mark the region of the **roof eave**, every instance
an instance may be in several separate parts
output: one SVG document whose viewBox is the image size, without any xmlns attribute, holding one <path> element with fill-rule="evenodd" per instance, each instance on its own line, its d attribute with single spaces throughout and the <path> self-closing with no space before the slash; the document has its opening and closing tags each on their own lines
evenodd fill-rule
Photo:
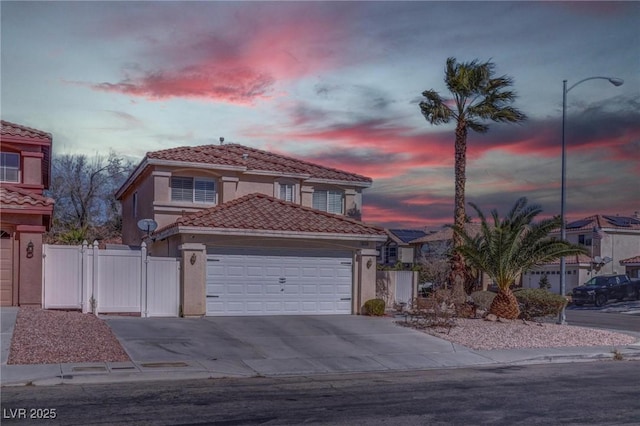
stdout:
<svg viewBox="0 0 640 426">
<path fill-rule="evenodd" d="M 387 240 L 387 235 L 375 234 L 330 233 L 316 232 L 302 232 L 290 231 L 268 230 L 245 229 L 225 228 L 209 228 L 189 226 L 182 226 L 178 225 L 167 229 L 154 236 L 154 239 L 159 240 L 178 234 L 186 233 L 190 234 L 205 235 L 239 236 L 262 237 L 269 237 L 299 239 L 312 239 L 353 241 L 354 240 L 360 241 L 383 242 Z"/>
<path fill-rule="evenodd" d="M 367 188 L 372 186 L 372 181 L 360 181 L 356 180 L 350 181 L 346 180 L 326 179 L 314 178 L 310 178 L 305 181 L 305 183 L 313 183 L 328 184 L 350 186 L 355 186 L 360 187 Z"/>
</svg>

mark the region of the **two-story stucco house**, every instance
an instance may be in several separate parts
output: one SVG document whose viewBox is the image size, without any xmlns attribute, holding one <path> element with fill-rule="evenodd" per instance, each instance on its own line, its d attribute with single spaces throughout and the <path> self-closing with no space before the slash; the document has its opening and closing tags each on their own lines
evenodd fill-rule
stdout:
<svg viewBox="0 0 640 426">
<path fill-rule="evenodd" d="M 375 297 L 376 245 L 386 240 L 385 230 L 362 223 L 349 216 L 358 215 L 362 207 L 362 190 L 372 185 L 371 178 L 236 144 L 223 144 L 169 149 L 148 153 L 117 193 L 122 204 L 123 222 L 123 243 L 136 246 L 144 239 L 152 255 L 181 257 L 180 304 L 184 316 L 211 315 L 257 315 L 359 313 L 365 301 Z M 159 227 L 148 239 L 136 225 L 142 219 L 154 219 Z"/>
<path fill-rule="evenodd" d="M 2 120 L 0 134 L 0 280 L 0 302 L 1 306 L 24 305 L 41 305 L 42 297 L 42 247 L 43 235 L 50 227 L 54 204 L 52 199 L 43 196 L 43 191 L 48 188 L 50 177 L 50 160 L 52 140 L 51 134 L 38 130 Z"/>
<path fill-rule="evenodd" d="M 566 238 L 569 242 L 583 246 L 589 251 L 587 255 L 570 256 L 565 258 L 566 288 L 567 293 L 577 286 L 582 284 L 595 275 L 610 274 L 621 274 L 626 272 L 624 261 L 640 254 L 640 218 L 633 216 L 615 216 L 598 214 L 568 223 L 566 227 Z M 556 261 L 526 272 L 522 278 L 523 287 L 538 288 L 540 279 L 546 275 L 551 286 L 551 291 L 558 292 L 560 284 L 560 262 Z M 561 233 L 557 231 L 550 235 L 559 238 Z"/>
</svg>

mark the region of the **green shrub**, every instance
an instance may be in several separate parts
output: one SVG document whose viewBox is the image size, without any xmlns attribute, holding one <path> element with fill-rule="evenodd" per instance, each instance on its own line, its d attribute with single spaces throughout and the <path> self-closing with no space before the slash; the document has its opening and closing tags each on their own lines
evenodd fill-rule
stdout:
<svg viewBox="0 0 640 426">
<path fill-rule="evenodd" d="M 496 295 L 496 292 L 486 291 L 475 291 L 470 296 L 479 309 L 486 311 L 488 310 Z"/>
<path fill-rule="evenodd" d="M 365 302 L 364 307 L 364 314 L 372 316 L 380 316 L 384 315 L 385 309 L 385 301 L 382 299 L 370 299 Z"/>
<path fill-rule="evenodd" d="M 521 311 L 520 317 L 527 320 L 539 317 L 552 316 L 558 315 L 562 308 L 568 303 L 565 297 L 555 294 L 543 289 L 518 289 L 514 294 L 519 303 Z"/>
</svg>

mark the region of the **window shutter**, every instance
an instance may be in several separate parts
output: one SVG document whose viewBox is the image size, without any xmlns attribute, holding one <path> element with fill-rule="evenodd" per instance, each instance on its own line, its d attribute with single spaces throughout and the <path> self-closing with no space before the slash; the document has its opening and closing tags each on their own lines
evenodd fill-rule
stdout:
<svg viewBox="0 0 640 426">
<path fill-rule="evenodd" d="M 314 191 L 313 196 L 313 208 L 318 210 L 327 211 L 327 191 Z"/>
<path fill-rule="evenodd" d="M 328 194 L 328 200 L 327 211 L 331 213 L 338 214 L 342 214 L 343 212 L 342 208 L 343 204 L 343 196 L 341 192 L 335 191 L 330 191 L 326 194 Z"/>
<path fill-rule="evenodd" d="M 208 179 L 195 179 L 195 192 L 194 201 L 200 203 L 215 203 L 215 181 Z"/>
<path fill-rule="evenodd" d="M 172 201 L 182 201 L 193 202 L 193 178 L 183 177 L 171 177 L 171 197 Z"/>
<path fill-rule="evenodd" d="M 280 196 L 279 198 L 286 201 L 293 202 L 294 200 L 293 191 L 293 187 L 295 186 L 288 184 L 280 184 Z"/>
</svg>

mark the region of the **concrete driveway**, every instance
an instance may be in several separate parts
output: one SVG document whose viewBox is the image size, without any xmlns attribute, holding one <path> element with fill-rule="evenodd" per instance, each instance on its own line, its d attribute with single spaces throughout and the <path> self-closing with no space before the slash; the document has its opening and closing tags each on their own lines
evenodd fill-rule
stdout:
<svg viewBox="0 0 640 426">
<path fill-rule="evenodd" d="M 195 362 L 209 369 L 224 370 L 233 375 L 283 375 L 437 368 L 487 363 L 491 361 L 463 347 L 409 328 L 398 326 L 391 319 L 360 316 L 331 316 L 210 317 L 196 319 L 162 318 L 104 317 L 133 361 L 140 365 L 174 366 L 181 362 L 191 365 Z"/>
</svg>

